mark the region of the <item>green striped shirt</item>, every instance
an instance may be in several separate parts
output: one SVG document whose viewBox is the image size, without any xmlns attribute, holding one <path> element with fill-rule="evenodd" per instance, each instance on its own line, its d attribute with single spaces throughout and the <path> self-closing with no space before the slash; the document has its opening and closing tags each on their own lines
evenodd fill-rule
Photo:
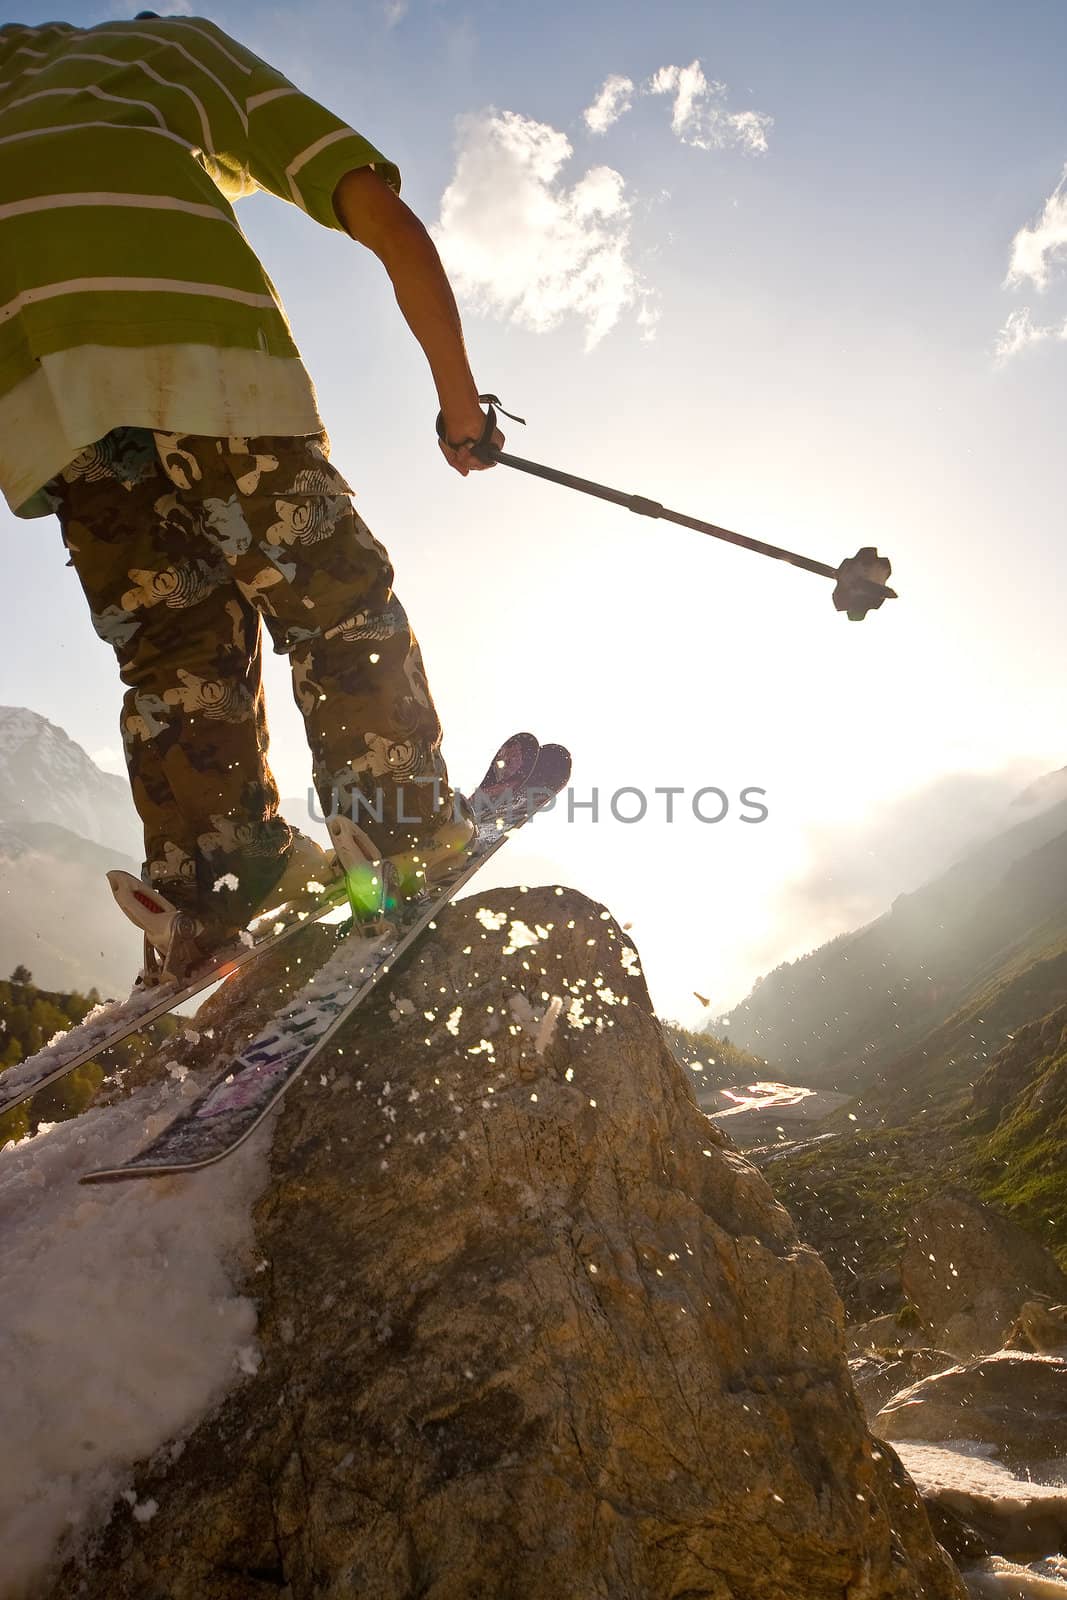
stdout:
<svg viewBox="0 0 1067 1600">
<path fill-rule="evenodd" d="M 82 30 L 63 23 L 0 27 L 0 485 L 13 508 L 35 514 L 26 498 L 86 445 L 116 425 L 153 426 L 167 431 L 221 434 L 312 432 L 320 425 L 311 388 L 276 291 L 236 221 L 231 202 L 260 188 L 296 204 L 325 226 L 340 228 L 331 203 L 336 184 L 347 171 L 371 164 L 397 189 L 400 174 L 369 142 L 206 19 L 170 17 L 108 23 Z"/>
</svg>

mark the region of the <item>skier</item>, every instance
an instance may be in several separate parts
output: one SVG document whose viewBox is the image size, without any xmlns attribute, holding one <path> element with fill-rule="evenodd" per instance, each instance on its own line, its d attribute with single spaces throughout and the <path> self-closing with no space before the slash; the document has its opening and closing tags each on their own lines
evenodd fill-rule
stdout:
<svg viewBox="0 0 1067 1600">
<path fill-rule="evenodd" d="M 389 272 L 399 305 L 431 368 L 444 423 L 443 456 L 463 476 L 483 465 L 470 452 L 490 431 L 467 360 L 456 303 L 430 236 L 398 196 L 399 172 L 373 145 L 210 22 L 147 13 L 82 30 L 63 23 L 0 27 L 0 484 L 17 516 L 57 515 L 97 633 L 115 649 L 126 690 L 120 724 L 135 803 L 145 829 L 144 895 L 119 900 L 146 930 L 155 977 L 178 978 L 271 906 L 328 872 L 323 853 L 279 816 L 261 685 L 260 619 L 276 651 L 288 654 L 322 807 L 356 819 L 363 853 L 391 857 L 406 888 L 466 846 L 474 828 L 448 784 L 438 719 L 387 554 L 354 510 L 349 484 L 333 464 L 313 390 L 277 295 L 236 221 L 230 202 L 264 188 L 371 249 Z"/>
</svg>

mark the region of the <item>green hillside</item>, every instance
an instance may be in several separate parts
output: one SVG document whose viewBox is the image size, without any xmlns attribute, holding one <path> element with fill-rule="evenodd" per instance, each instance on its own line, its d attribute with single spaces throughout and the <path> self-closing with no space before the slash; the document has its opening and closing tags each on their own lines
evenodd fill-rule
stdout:
<svg viewBox="0 0 1067 1600">
<path fill-rule="evenodd" d="M 0 981 L 0 1071 L 17 1064 L 46 1044 L 54 1035 L 81 1021 L 101 997 L 93 990 L 88 995 L 68 994 L 37 988 L 28 969 L 20 965 L 7 981 Z M 0 1117 L 0 1147 L 35 1131 L 40 1124 L 64 1120 L 88 1106 L 105 1076 L 105 1067 L 93 1060 L 41 1090 L 34 1098 Z M 173 1033 L 179 1024 L 172 1018 L 165 1018 L 113 1048 L 105 1058 L 108 1073 L 129 1067 Z"/>
<path fill-rule="evenodd" d="M 888 1308 L 870 1299 L 870 1279 L 899 1261 L 906 1218 L 922 1198 L 946 1188 L 963 1186 L 1014 1217 L 1052 1250 L 1067 1269 L 1067 1008 L 1066 1004 L 1018 1029 L 978 1076 L 973 1086 L 944 1087 L 939 1099 L 893 1125 L 872 1127 L 838 1122 L 840 1130 L 814 1147 L 770 1161 L 764 1172 L 806 1238 L 823 1256 L 853 1317 Z"/>
<path fill-rule="evenodd" d="M 721 1109 L 716 1093 L 718 1089 L 752 1083 L 765 1079 L 767 1075 L 767 1063 L 732 1043 L 729 1039 L 705 1030 L 692 1030 L 670 1021 L 661 1024 L 673 1053 L 686 1069 L 698 1103 L 706 1110 Z"/>
<path fill-rule="evenodd" d="M 999 1055 L 976 1087 L 972 1107 L 973 1142 L 964 1170 L 983 1195 L 1034 1226 L 1044 1240 L 1053 1245 L 1067 1265 L 1067 1005 L 1023 1029 Z"/>
<path fill-rule="evenodd" d="M 776 1075 L 802 1084 L 856 1093 L 891 1084 L 914 1099 L 972 1082 L 1013 1031 L 1067 999 L 1067 799 L 995 837 L 914 893 L 899 897 L 887 916 L 767 975 L 729 1018 L 734 1043 L 774 1062 Z"/>
</svg>

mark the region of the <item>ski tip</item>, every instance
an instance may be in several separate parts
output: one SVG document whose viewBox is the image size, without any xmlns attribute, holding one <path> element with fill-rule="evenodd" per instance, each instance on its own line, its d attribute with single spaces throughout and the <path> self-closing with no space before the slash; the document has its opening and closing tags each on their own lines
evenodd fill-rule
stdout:
<svg viewBox="0 0 1067 1600">
<path fill-rule="evenodd" d="M 550 743 L 539 746 L 539 758 L 549 762 L 555 762 L 561 767 L 565 767 L 569 771 L 572 765 L 572 754 L 567 747 L 559 743 Z"/>
<path fill-rule="evenodd" d="M 541 746 L 529 780 L 529 787 L 536 790 L 540 784 L 557 793 L 569 783 L 572 771 L 572 755 L 565 745 L 550 743 Z"/>
</svg>

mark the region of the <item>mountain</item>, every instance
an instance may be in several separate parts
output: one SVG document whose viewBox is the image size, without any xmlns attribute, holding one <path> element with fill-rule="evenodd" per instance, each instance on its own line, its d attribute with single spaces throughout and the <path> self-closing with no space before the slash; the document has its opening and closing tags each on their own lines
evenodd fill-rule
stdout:
<svg viewBox="0 0 1067 1600">
<path fill-rule="evenodd" d="M 0 707 L 0 974 L 23 962 L 44 986 L 66 992 L 95 987 L 108 996 L 126 993 L 142 959 L 139 935 L 115 909 L 104 875 L 111 866 L 137 872 L 141 850 L 140 829 L 125 780 L 99 769 L 83 749 L 43 716 L 24 708 Z"/>
<path fill-rule="evenodd" d="M 966 1174 L 986 1198 L 1003 1205 L 1030 1221 L 1067 1264 L 1067 1003 L 1016 1032 L 1010 1042 L 1001 1049 L 975 1086 L 964 1131 L 971 1136 Z"/>
<path fill-rule="evenodd" d="M 939 1104 L 917 1107 L 904 1095 L 886 1103 L 879 1119 L 830 1117 L 820 1138 L 747 1153 L 761 1166 L 807 1242 L 819 1251 L 856 1320 L 894 1307 L 880 1298 L 900 1258 L 910 1216 L 930 1195 L 964 1189 L 1007 1214 L 1067 1265 L 1067 1003 L 1016 1029 L 971 1086 L 942 1091 Z"/>
<path fill-rule="evenodd" d="M 1067 1121 L 1067 776 L 1057 772 L 1029 787 L 1010 810 L 1023 819 L 988 839 L 914 893 L 900 897 L 884 917 L 767 976 L 731 1018 L 732 1040 L 770 1057 L 774 1072 L 808 1084 L 851 1092 L 849 1103 L 822 1120 L 815 1135 L 792 1141 L 779 1132 L 773 1146 L 747 1153 L 766 1169 L 777 1194 L 829 1267 L 852 1315 L 860 1318 L 894 1308 L 880 1299 L 894 1278 L 910 1216 L 926 1198 L 955 1185 L 1005 1210 L 1067 1264 L 1064 1137 Z"/>
<path fill-rule="evenodd" d="M 82 838 L 123 851 L 126 856 L 140 856 L 140 828 L 125 779 L 101 770 L 78 744 L 43 716 L 25 708 L 0 706 L 0 819 L 24 834 L 27 824 L 53 823 Z"/>
<path fill-rule="evenodd" d="M 132 857 L 85 839 L 53 823 L 28 823 L 17 829 L 0 822 L 0 975 L 24 963 L 39 982 L 54 990 L 85 992 L 93 986 L 109 997 L 126 994 L 142 960 L 140 935 L 115 907 L 104 873 L 113 866 L 136 872 L 140 867 Z"/>
<path fill-rule="evenodd" d="M 973 1081 L 1014 1029 L 1067 999 L 1067 774 L 1052 773 L 1019 797 L 1018 809 L 1031 814 L 978 846 L 914 893 L 899 896 L 886 916 L 768 974 L 718 1028 L 740 1046 L 768 1059 L 778 1073 L 803 1084 L 857 1093 L 879 1085 L 878 1100 L 908 1092 L 916 1103 L 947 1086 Z"/>
<path fill-rule="evenodd" d="M 41 714 L 23 707 L 0 707 L 0 977 L 23 962 L 40 982 L 58 991 L 85 991 L 94 986 L 108 996 L 125 994 L 142 961 L 141 937 L 115 909 L 104 875 L 110 867 L 138 873 L 142 850 L 141 829 L 125 779 L 100 769 L 82 747 Z M 328 845 L 326 829 L 310 817 L 306 798 L 286 802 L 282 812 Z"/>
</svg>

